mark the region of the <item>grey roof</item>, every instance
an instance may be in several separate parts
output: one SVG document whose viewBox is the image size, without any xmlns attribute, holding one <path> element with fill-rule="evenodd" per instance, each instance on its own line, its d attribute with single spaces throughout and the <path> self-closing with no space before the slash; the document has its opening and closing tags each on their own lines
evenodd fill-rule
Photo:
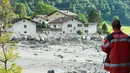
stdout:
<svg viewBox="0 0 130 73">
<path fill-rule="evenodd" d="M 77 18 L 73 17 L 61 17 L 57 19 L 50 22 L 49 21 L 50 24 L 57 23 L 63 23 L 69 20 L 74 19 L 75 19 L 84 23 L 85 23 L 85 22 Z"/>
<path fill-rule="evenodd" d="M 47 15 L 35 15 L 43 18 L 46 18 Z"/>
<path fill-rule="evenodd" d="M 12 20 L 11 23 L 13 24 L 24 19 L 35 23 L 38 24 L 39 24 L 39 23 L 27 18 L 16 18 Z"/>
<path fill-rule="evenodd" d="M 72 16 L 70 15 L 74 16 L 78 16 L 78 15 L 67 10 L 58 10 L 58 11 L 63 13 L 67 15 L 69 15 Z"/>
<path fill-rule="evenodd" d="M 49 16 L 56 12 L 59 12 L 65 15 L 70 16 L 78 16 L 78 15 L 74 13 L 67 10 L 57 10 L 47 15 L 48 16 Z"/>
<path fill-rule="evenodd" d="M 31 18 L 32 19 L 36 17 L 39 17 L 43 19 L 48 20 L 46 19 L 47 15 L 36 15 Z"/>
</svg>

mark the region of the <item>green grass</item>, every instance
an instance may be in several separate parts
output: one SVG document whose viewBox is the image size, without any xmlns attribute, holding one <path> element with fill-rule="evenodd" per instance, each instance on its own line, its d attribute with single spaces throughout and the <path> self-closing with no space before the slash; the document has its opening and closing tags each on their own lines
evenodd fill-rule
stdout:
<svg viewBox="0 0 130 73">
<path fill-rule="evenodd" d="M 130 34 L 130 26 L 122 26 L 121 30 L 126 33 L 129 34 Z"/>
<path fill-rule="evenodd" d="M 122 26 L 121 29 L 124 33 L 129 34 L 130 34 L 130 26 Z M 113 31 L 111 25 L 109 25 L 110 23 L 109 21 L 108 23 L 105 21 L 101 24 L 106 23 L 108 28 L 108 32 L 112 32 Z"/>
</svg>

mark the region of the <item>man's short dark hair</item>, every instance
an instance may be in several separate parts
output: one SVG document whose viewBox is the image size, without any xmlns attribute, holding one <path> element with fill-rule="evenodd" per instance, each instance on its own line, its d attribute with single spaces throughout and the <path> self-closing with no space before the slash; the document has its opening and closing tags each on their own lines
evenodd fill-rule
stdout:
<svg viewBox="0 0 130 73">
<path fill-rule="evenodd" d="M 120 21 L 119 20 L 115 20 L 112 22 L 112 26 L 116 29 L 120 29 L 121 27 Z"/>
</svg>

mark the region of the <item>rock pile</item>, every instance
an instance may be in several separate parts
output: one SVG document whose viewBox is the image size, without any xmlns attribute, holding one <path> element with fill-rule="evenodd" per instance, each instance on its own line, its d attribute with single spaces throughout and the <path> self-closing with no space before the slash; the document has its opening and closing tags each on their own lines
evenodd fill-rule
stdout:
<svg viewBox="0 0 130 73">
<path fill-rule="evenodd" d="M 84 44 L 88 43 L 92 43 L 91 42 L 96 40 L 97 41 L 102 41 L 103 40 L 101 36 L 99 35 L 82 35 L 78 36 L 80 35 L 66 34 L 68 35 L 59 35 L 51 36 L 47 36 L 43 35 L 45 36 L 39 35 L 34 35 L 36 36 L 32 35 L 28 35 L 24 36 L 25 35 L 16 36 L 12 36 L 11 40 L 14 41 L 32 41 L 42 43 L 57 44 L 65 44 L 63 43 L 77 44 L 84 43 Z"/>
</svg>

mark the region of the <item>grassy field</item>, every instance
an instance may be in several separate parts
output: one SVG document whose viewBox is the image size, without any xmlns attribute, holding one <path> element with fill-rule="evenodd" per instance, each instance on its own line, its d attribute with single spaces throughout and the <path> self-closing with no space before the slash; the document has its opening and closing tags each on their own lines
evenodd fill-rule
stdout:
<svg viewBox="0 0 130 73">
<path fill-rule="evenodd" d="M 130 34 L 130 26 L 122 26 L 121 30 L 126 33 L 129 34 Z"/>
<path fill-rule="evenodd" d="M 124 33 L 129 34 L 130 34 L 130 26 L 122 26 L 121 29 Z M 111 32 L 113 31 L 111 25 L 108 23 L 104 21 L 103 23 L 106 23 L 108 27 L 108 31 Z"/>
</svg>

